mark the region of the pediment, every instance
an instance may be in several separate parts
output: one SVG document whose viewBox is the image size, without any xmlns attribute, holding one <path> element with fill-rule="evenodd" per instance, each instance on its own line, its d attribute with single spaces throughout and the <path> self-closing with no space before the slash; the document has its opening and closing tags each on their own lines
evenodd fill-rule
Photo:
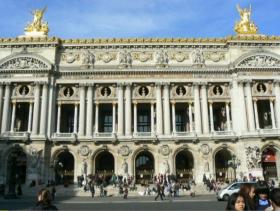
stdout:
<svg viewBox="0 0 280 211">
<path fill-rule="evenodd" d="M 238 68 L 279 68 L 280 66 L 280 59 L 278 55 L 264 52 L 265 53 L 256 53 L 244 56 L 241 57 L 236 63 L 235 67 Z"/>
<path fill-rule="evenodd" d="M 16 55 L 7 57 L 0 61 L 0 71 L 5 70 L 7 71 L 12 70 L 30 70 L 34 71 L 38 70 L 51 70 L 52 66 L 51 63 L 44 58 L 38 55 L 30 54 L 18 54 Z"/>
</svg>

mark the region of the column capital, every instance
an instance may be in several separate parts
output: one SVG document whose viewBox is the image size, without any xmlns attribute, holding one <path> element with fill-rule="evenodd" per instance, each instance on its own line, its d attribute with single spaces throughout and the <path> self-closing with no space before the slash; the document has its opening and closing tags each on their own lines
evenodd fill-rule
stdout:
<svg viewBox="0 0 280 211">
<path fill-rule="evenodd" d="M 16 100 L 12 100 L 12 104 L 14 105 L 18 102 Z"/>
<path fill-rule="evenodd" d="M 117 83 L 117 85 L 118 88 L 123 88 L 124 85 L 125 87 L 125 82 L 121 82 Z"/>
<path fill-rule="evenodd" d="M 192 105 L 193 103 L 193 101 L 188 101 L 188 103 L 187 101 L 188 105 Z"/>
<path fill-rule="evenodd" d="M 211 106 L 213 103 L 213 101 L 209 100 L 208 102 Z"/>
<path fill-rule="evenodd" d="M 155 101 L 151 101 L 150 104 L 153 105 L 155 104 Z"/>
<path fill-rule="evenodd" d="M 58 106 L 61 106 L 62 104 L 61 100 L 60 102 L 59 100 L 57 103 Z"/>
<path fill-rule="evenodd" d="M 175 100 L 171 100 L 173 101 L 170 101 L 172 105 L 175 105 L 176 104 Z"/>
<path fill-rule="evenodd" d="M 135 99 L 133 102 L 134 105 L 137 105 L 138 103 Z"/>
<path fill-rule="evenodd" d="M 270 102 L 272 102 L 276 99 L 273 97 L 271 97 L 269 98 Z"/>
<path fill-rule="evenodd" d="M 37 87 L 41 85 L 41 82 L 39 81 L 34 81 L 33 84 Z"/>
<path fill-rule="evenodd" d="M 11 84 L 11 82 L 10 81 L 6 81 L 2 83 L 5 85 L 8 86 L 12 85 Z"/>
<path fill-rule="evenodd" d="M 126 82 L 122 83 L 127 87 L 125 88 L 130 88 L 132 86 L 132 82 Z"/>
<path fill-rule="evenodd" d="M 203 82 L 199 82 L 199 84 L 203 87 L 205 87 L 210 84 L 207 82 L 201 81 Z"/>
<path fill-rule="evenodd" d="M 98 101 L 96 101 L 94 102 L 97 107 L 100 103 L 99 101 Z"/>
<path fill-rule="evenodd" d="M 273 82 L 274 84 L 279 86 L 280 82 L 280 79 L 277 79 L 273 80 Z"/>
<path fill-rule="evenodd" d="M 95 83 L 87 82 L 86 85 L 88 87 L 92 87 L 96 84 Z"/>
<path fill-rule="evenodd" d="M 117 102 L 113 101 L 112 104 L 114 106 L 116 106 Z"/>
<path fill-rule="evenodd" d="M 161 87 L 163 83 L 161 82 L 155 82 L 155 84 L 157 87 Z"/>
<path fill-rule="evenodd" d="M 79 87 L 81 88 L 81 87 L 85 88 L 87 85 L 87 83 L 85 82 L 83 83 L 79 83 Z"/>
<path fill-rule="evenodd" d="M 259 100 L 257 98 L 253 98 L 253 101 L 256 102 Z"/>
<path fill-rule="evenodd" d="M 169 88 L 170 82 L 164 82 L 162 83 L 164 87 L 165 88 Z"/>
<path fill-rule="evenodd" d="M 229 101 L 225 101 L 225 104 L 228 105 L 232 102 Z"/>
<path fill-rule="evenodd" d="M 238 85 L 242 85 L 247 82 L 245 81 L 247 80 L 241 79 L 237 79 L 237 80 Z"/>
</svg>

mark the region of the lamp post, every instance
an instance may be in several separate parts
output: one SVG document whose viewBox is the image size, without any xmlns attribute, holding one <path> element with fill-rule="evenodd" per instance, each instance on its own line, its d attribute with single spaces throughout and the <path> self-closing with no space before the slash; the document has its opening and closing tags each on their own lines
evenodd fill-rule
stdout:
<svg viewBox="0 0 280 211">
<path fill-rule="evenodd" d="M 236 170 L 239 165 L 240 165 L 240 161 L 235 154 L 233 154 L 231 160 L 228 161 L 228 165 L 232 167 L 234 171 L 234 180 L 236 180 Z"/>
</svg>

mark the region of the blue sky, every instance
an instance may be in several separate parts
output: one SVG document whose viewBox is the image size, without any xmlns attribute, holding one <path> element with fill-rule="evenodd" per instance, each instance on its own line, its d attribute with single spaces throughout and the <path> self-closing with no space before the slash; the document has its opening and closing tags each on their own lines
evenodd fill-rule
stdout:
<svg viewBox="0 0 280 211">
<path fill-rule="evenodd" d="M 144 37 L 223 37 L 236 34 L 233 30 L 235 21 L 239 20 L 239 14 L 236 9 L 236 4 L 240 4 L 241 7 L 248 7 L 251 3 L 253 10 L 252 19 L 258 27 L 261 34 L 270 35 L 280 35 L 280 0 L 0 0 L 0 37 L 16 37 L 23 34 L 24 28 L 28 22 L 32 21 L 31 11 L 35 9 L 47 6 L 47 11 L 44 18 L 49 24 L 50 29 L 49 36 L 56 36 L 64 39 L 71 38 L 81 38 Z"/>
</svg>

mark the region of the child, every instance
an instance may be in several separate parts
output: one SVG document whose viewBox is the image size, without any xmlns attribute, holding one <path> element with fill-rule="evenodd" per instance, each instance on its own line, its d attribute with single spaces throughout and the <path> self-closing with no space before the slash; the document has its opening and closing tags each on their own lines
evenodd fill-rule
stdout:
<svg viewBox="0 0 280 211">
<path fill-rule="evenodd" d="M 269 188 L 265 181 L 259 181 L 257 184 L 257 197 L 256 210 L 264 210 L 269 207 L 270 207 L 271 204 L 268 198 L 269 194 Z"/>
<path fill-rule="evenodd" d="M 233 193 L 228 201 L 228 203 L 226 209 L 227 210 L 243 211 L 246 210 L 245 204 L 245 200 L 242 194 L 238 193 Z"/>
</svg>

